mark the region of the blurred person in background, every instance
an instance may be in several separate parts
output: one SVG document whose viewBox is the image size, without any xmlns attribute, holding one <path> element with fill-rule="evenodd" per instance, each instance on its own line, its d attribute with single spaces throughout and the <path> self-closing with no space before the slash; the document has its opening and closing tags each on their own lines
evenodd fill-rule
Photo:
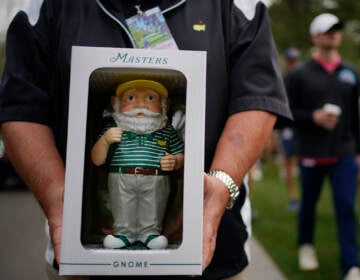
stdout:
<svg viewBox="0 0 360 280">
<path fill-rule="evenodd" d="M 316 207 L 325 177 L 328 176 L 331 185 L 337 225 L 338 239 L 340 247 L 340 265 L 342 274 L 345 280 L 360 280 L 360 274 L 359 270 L 355 210 L 355 204 L 357 173 L 356 155 L 359 151 L 359 107 L 358 103 L 359 85 L 359 77 L 354 66 L 343 60 L 338 51 L 342 38 L 342 22 L 334 15 L 326 13 L 314 18 L 310 26 L 310 33 L 314 47 L 312 58 L 293 71 L 289 73 L 287 87 L 293 113 L 298 140 L 299 162 L 302 194 L 298 225 L 299 264 L 300 270 L 313 270 L 318 268 L 319 264 L 314 245 L 314 232 Z"/>
<path fill-rule="evenodd" d="M 279 131 L 280 145 L 280 149 L 282 164 L 282 172 L 285 178 L 288 191 L 288 200 L 287 209 L 294 212 L 298 211 L 299 205 L 299 201 L 298 194 L 295 181 L 296 180 L 297 168 L 296 141 L 295 129 L 291 126 L 287 126 Z M 287 80 L 287 76 L 290 71 L 301 63 L 301 54 L 299 50 L 295 47 L 291 47 L 286 49 L 284 53 L 284 80 L 286 86 Z"/>
</svg>

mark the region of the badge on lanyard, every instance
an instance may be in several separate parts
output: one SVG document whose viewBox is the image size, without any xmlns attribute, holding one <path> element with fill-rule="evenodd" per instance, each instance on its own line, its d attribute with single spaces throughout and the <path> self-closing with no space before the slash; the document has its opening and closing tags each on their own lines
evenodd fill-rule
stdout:
<svg viewBox="0 0 360 280">
<path fill-rule="evenodd" d="M 126 23 L 133 38 L 136 44 L 137 48 L 166 49 L 178 49 L 175 41 L 169 29 L 165 19 L 159 7 L 152 8 L 144 12 L 140 10 L 140 6 L 135 6 L 138 12 L 138 14 L 127 19 L 126 18 Z"/>
</svg>

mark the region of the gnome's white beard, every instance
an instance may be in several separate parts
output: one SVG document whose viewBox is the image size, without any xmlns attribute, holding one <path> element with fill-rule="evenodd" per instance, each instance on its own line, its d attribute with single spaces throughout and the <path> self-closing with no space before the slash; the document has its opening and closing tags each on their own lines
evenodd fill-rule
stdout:
<svg viewBox="0 0 360 280">
<path fill-rule="evenodd" d="M 167 123 L 167 118 L 166 114 L 155 113 L 149 110 L 145 109 L 134 109 L 129 111 L 121 113 L 113 113 L 113 117 L 118 127 L 119 127 L 126 131 L 130 131 L 139 134 L 151 133 L 165 127 Z M 145 116 L 140 118 L 136 115 L 141 113 Z"/>
</svg>

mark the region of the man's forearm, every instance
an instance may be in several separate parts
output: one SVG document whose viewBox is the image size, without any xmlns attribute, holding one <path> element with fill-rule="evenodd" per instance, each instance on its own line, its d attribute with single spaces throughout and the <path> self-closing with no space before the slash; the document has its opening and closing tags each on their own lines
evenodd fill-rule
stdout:
<svg viewBox="0 0 360 280">
<path fill-rule="evenodd" d="M 217 146 L 213 162 L 211 168 L 213 170 L 222 170 L 229 174 L 238 185 L 240 185 L 245 175 L 261 154 L 266 144 L 273 129 L 276 119 L 275 115 L 262 111 L 246 111 L 232 115 L 228 120 Z"/>
<path fill-rule="evenodd" d="M 1 125 L 1 131 L 8 156 L 19 174 L 38 199 L 50 223 L 61 224 L 62 214 L 63 198 L 65 171 L 63 162 L 56 148 L 53 134 L 50 128 L 44 125 L 34 123 L 22 122 L 6 122 Z"/>
</svg>

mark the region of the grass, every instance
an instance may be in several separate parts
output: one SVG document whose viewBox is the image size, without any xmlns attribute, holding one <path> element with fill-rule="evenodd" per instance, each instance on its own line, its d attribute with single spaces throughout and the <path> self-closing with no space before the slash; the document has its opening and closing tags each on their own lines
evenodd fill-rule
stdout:
<svg viewBox="0 0 360 280">
<path fill-rule="evenodd" d="M 259 241 L 277 264 L 281 270 L 288 279 L 295 280 L 311 279 L 312 280 L 336 280 L 341 279 L 339 263 L 339 252 L 336 227 L 330 188 L 327 183 L 324 186 L 323 191 L 317 209 L 317 213 L 315 233 L 315 243 L 320 264 L 320 268 L 316 271 L 310 272 L 302 272 L 298 270 L 297 257 L 297 234 L 296 230 L 297 222 L 297 214 L 292 212 L 287 211 L 287 194 L 285 182 L 280 178 L 278 166 L 272 160 L 267 160 L 263 168 L 263 179 L 253 183 L 251 194 L 252 205 L 258 214 L 258 218 L 253 221 L 253 234 Z M 358 194 L 356 205 L 357 209 L 357 213 L 360 213 L 360 199 Z M 358 230 L 358 241 L 360 241 L 360 230 Z"/>
</svg>

